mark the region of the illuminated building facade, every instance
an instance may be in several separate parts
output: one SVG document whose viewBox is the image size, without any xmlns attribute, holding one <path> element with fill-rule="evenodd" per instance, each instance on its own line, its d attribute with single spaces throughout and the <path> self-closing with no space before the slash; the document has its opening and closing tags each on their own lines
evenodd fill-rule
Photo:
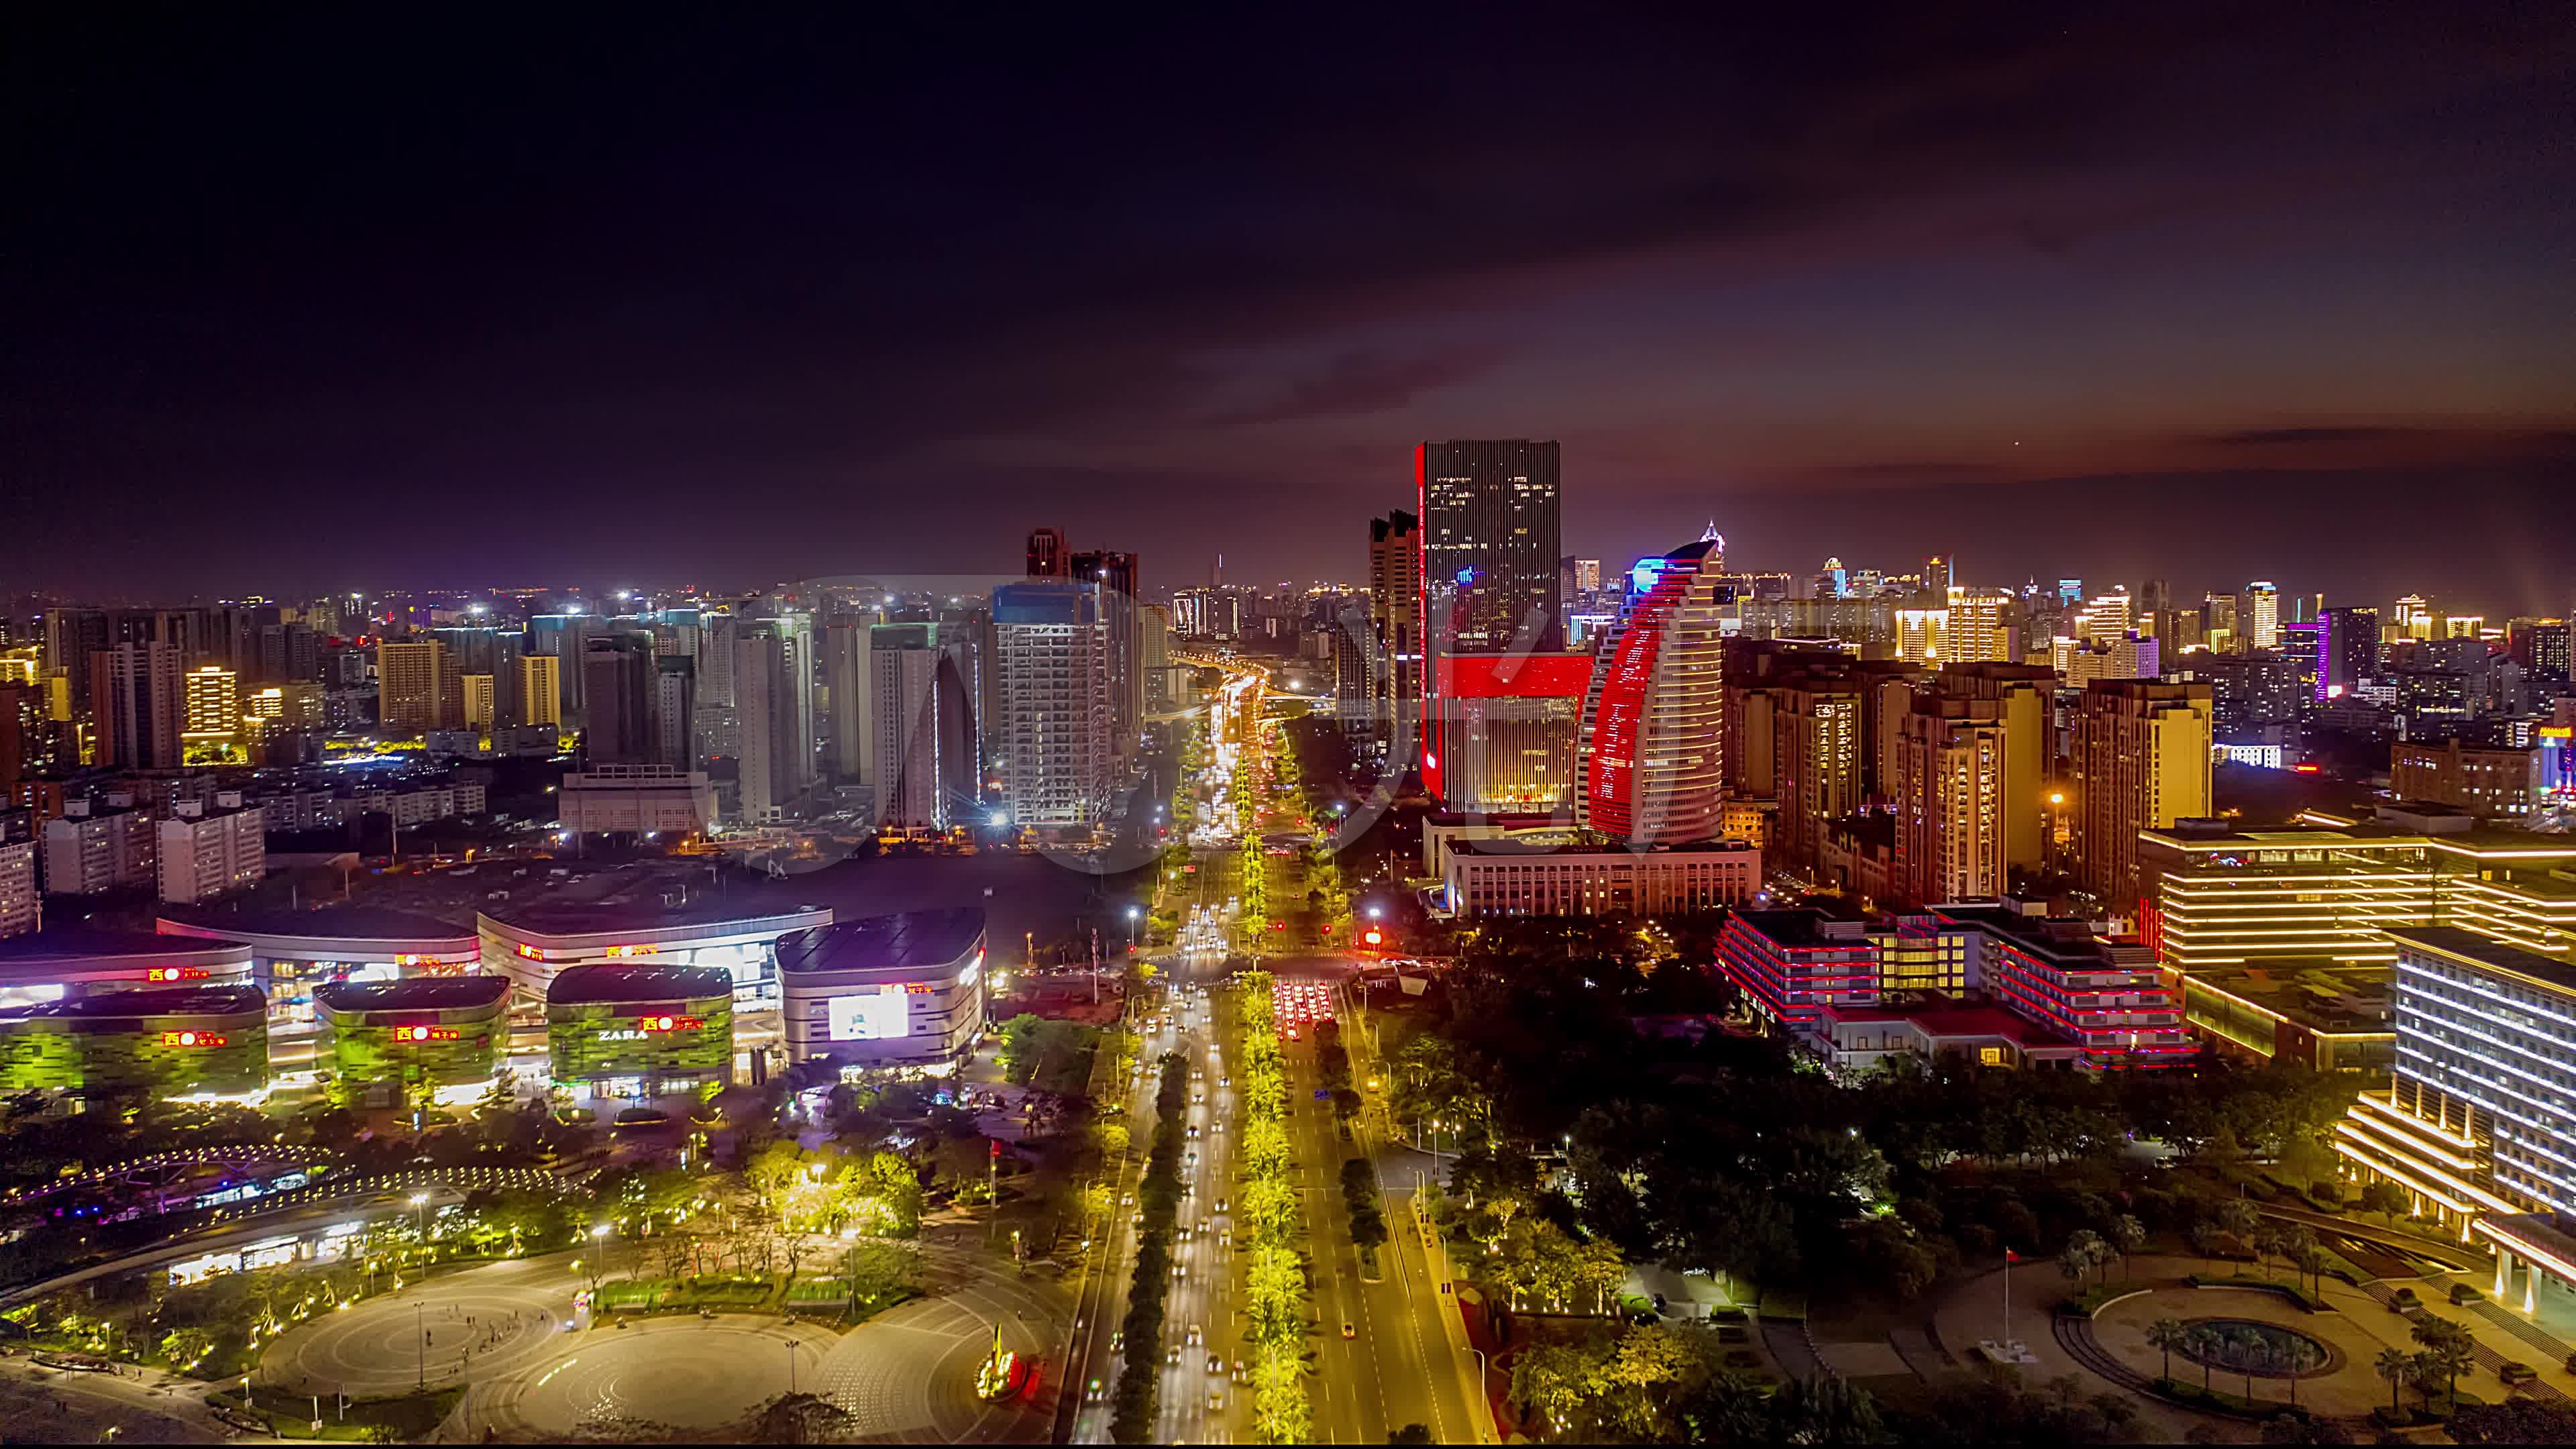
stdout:
<svg viewBox="0 0 2576 1449">
<path fill-rule="evenodd" d="M 2255 649 L 2272 649 L 2281 642 L 2281 623 L 2279 611 L 2279 593 L 2276 585 L 2269 581 L 2253 581 L 2246 586 L 2244 620 L 2247 645 Z"/>
<path fill-rule="evenodd" d="M 1931 691 L 1915 695 L 1911 709 L 1897 719 L 1897 770 L 1891 789 L 1896 820 L 1894 873 L 1897 898 L 1908 905 L 2002 896 L 2006 891 L 2006 782 L 2009 746 L 2002 702 L 1990 699 L 1962 698 Z"/>
<path fill-rule="evenodd" d="M 1995 1004 L 2042 1025 L 2082 1048 L 2078 1064 L 2091 1070 L 2142 1069 L 2187 1065 L 2195 1049 L 2186 1038 L 2179 1005 L 2146 947 L 2098 939 L 2084 922 L 2033 914 L 2010 900 L 1995 904 L 1940 905 L 1927 912 L 1933 925 L 1923 934 L 1973 930 L 1968 978 Z"/>
<path fill-rule="evenodd" d="M 1369 618 L 1374 647 L 1370 677 L 1373 731 L 1390 761 L 1410 762 L 1415 758 L 1422 691 L 1422 538 L 1419 520 L 1412 514 L 1398 510 L 1371 521 L 1368 558 Z"/>
<path fill-rule="evenodd" d="M 1939 663 L 2018 662 L 2012 646 L 2012 595 L 2003 591 L 1948 586 L 1944 648 Z"/>
<path fill-rule="evenodd" d="M 2565 1232 L 2549 1220 L 2576 1214 L 2576 1065 L 2576 969 L 2563 957 L 2529 952 L 2450 927 L 2409 927 L 2389 933 L 2398 951 L 2394 982 L 2396 1061 L 2391 1088 L 2364 1094 L 2338 1130 L 2335 1148 L 2365 1174 L 2396 1181 L 2410 1191 L 2420 1212 L 2456 1227 L 2465 1242 L 2473 1228 L 2497 1228 L 2486 1235 L 2566 1276 Z"/>
<path fill-rule="evenodd" d="M 96 894 L 156 881 L 157 839 L 155 823 L 145 811 L 129 806 L 94 808 L 86 798 L 64 801 L 64 814 L 44 823 L 45 893 L 52 895 Z"/>
<path fill-rule="evenodd" d="M 342 981 L 391 981 L 414 976 L 458 976 L 478 971 L 482 943 L 469 928 L 423 916 L 366 905 L 342 904 L 311 911 L 255 911 L 226 905 L 210 909 L 163 908 L 154 924 L 158 937 L 169 949 L 184 949 L 193 938 L 247 953 L 249 982 L 262 991 L 277 1029 L 285 1033 L 317 1021 L 314 993 L 319 986 Z"/>
<path fill-rule="evenodd" d="M 1778 803 L 1778 853 L 1795 864 L 1811 867 L 1817 860 L 1828 823 L 1859 810 L 1865 800 L 1863 750 L 1863 684 L 1857 679 L 1833 675 L 1794 675 L 1772 692 L 1774 728 L 1773 755 L 1775 774 L 1773 797 Z"/>
<path fill-rule="evenodd" d="M 2071 751 L 2077 792 L 2074 839 L 2078 879 L 2115 914 L 2126 914 L 2140 907 L 2139 832 L 2170 827 L 2178 819 L 2208 817 L 2211 813 L 2212 695 L 2208 685 L 2121 680 L 2091 682 L 2077 703 Z"/>
<path fill-rule="evenodd" d="M 547 988 L 546 1015 L 551 1077 L 559 1083 L 584 1083 L 598 1096 L 647 1097 L 667 1092 L 718 1089 L 730 1079 L 733 1063 L 733 983 L 729 972 L 712 968 L 582 966 L 559 972 Z"/>
<path fill-rule="evenodd" d="M 1722 540 L 1710 538 L 1636 564 L 1628 601 L 1618 624 L 1605 636 L 1593 662 L 1577 738 L 1575 818 L 1585 828 L 1636 846 L 1706 841 L 1718 835 L 1724 783 L 1724 691 L 1721 612 L 1732 592 L 1704 563 L 1722 552 Z"/>
<path fill-rule="evenodd" d="M 799 932 L 778 942 L 783 1037 L 793 1061 L 827 1060 L 845 1066 L 950 1069 L 971 1049 L 985 1022 L 986 923 L 982 909 L 950 908 L 880 916 Z"/>
<path fill-rule="evenodd" d="M 521 704 L 526 724 L 552 726 L 560 730 L 563 718 L 561 660 L 552 654 L 528 654 L 517 659 Z"/>
<path fill-rule="evenodd" d="M 2320 702 L 2355 692 L 2362 681 L 2379 675 L 2380 626 L 2378 609 L 2366 607 L 2341 607 L 2322 610 L 2317 633 L 2318 654 L 2314 698 Z"/>
<path fill-rule="evenodd" d="M 2383 824 L 2246 832 L 2196 825 L 2147 831 L 2140 841 L 2141 864 L 2157 901 L 2141 932 L 2168 966 L 2196 977 L 2252 967 L 2285 974 L 2309 967 L 2394 962 L 2393 930 L 2434 925 L 2457 927 L 2527 949 L 2555 953 L 2576 950 L 2576 838 L 2473 827 L 2453 819 L 2434 832 Z"/>
<path fill-rule="evenodd" d="M 16 936 L 36 931 L 41 925 L 41 899 L 36 872 L 37 846 L 33 840 L 10 840 L 0 836 L 0 937 Z"/>
<path fill-rule="evenodd" d="M 264 817 L 258 808 L 244 808 L 241 793 L 229 791 L 218 793 L 216 810 L 208 811 L 194 801 L 177 802 L 172 817 L 158 822 L 156 849 L 160 899 L 182 905 L 254 888 L 266 873 Z"/>
<path fill-rule="evenodd" d="M 961 644 L 941 636 L 945 626 L 935 623 L 877 625 L 872 634 L 871 685 L 875 810 L 879 828 L 940 831 L 971 821 L 981 785 L 976 727 L 965 673 L 972 665 Z"/>
<path fill-rule="evenodd" d="M 2391 790 L 2400 800 L 2423 801 L 2454 806 L 2482 818 L 2511 822 L 2530 813 L 2535 795 L 2536 761 L 2534 751 L 2467 744 L 2455 736 L 2440 744 L 2398 742 L 2391 750 Z"/>
<path fill-rule="evenodd" d="M 1008 805 L 1014 826 L 1043 828 L 1088 827 L 1101 819 L 1116 777 L 1110 643 L 1097 584 L 1033 581 L 999 587 L 993 593 L 993 621 L 998 647 L 1001 705 L 999 726 Z"/>
<path fill-rule="evenodd" d="M 319 1022 L 325 1033 L 335 1090 L 344 1102 L 409 1102 L 419 1094 L 478 1095 L 496 1074 L 507 1032 L 506 1008 L 513 990 L 510 978 L 493 974 L 370 982 L 345 981 L 318 986 L 313 993 Z"/>
<path fill-rule="evenodd" d="M 514 903 L 477 916 L 485 968 L 506 974 L 531 998 L 543 999 L 555 974 L 578 965 L 715 967 L 727 971 L 734 979 L 737 1006 L 743 1009 L 775 1008 L 780 997 L 773 945 L 788 934 L 831 924 L 834 915 L 828 908 L 782 910 L 732 907 L 723 898 L 691 900 L 677 906 L 663 906 L 657 893 L 654 899 L 597 904 Z"/>
<path fill-rule="evenodd" d="M 242 714 L 235 671 L 208 664 L 184 675 L 185 720 L 182 744 L 219 745 L 234 741 L 242 729 Z"/>
<path fill-rule="evenodd" d="M 415 733 L 459 727 L 463 717 L 462 675 L 443 642 L 432 641 L 386 642 L 377 646 L 378 724 L 388 732 Z"/>
<path fill-rule="evenodd" d="M 1445 900 L 1460 919 L 1546 915 L 1619 915 L 1642 917 L 1744 907 L 1757 899 L 1762 886 L 1760 849 L 1747 841 L 1719 840 L 1640 848 L 1625 845 L 1587 848 L 1581 842 L 1536 849 L 1527 841 L 1465 839 L 1440 851 Z"/>
<path fill-rule="evenodd" d="M 1864 1066 L 1889 1054 L 1964 1051 L 1983 1064 L 2108 1071 L 2158 1068 L 2186 1063 L 2192 1052 L 2173 1001 L 2143 950 L 2096 939 L 2082 922 L 2028 914 L 2018 901 L 1991 905 L 1947 905 L 1888 918 L 1879 928 L 1814 909 L 1737 912 L 1723 926 L 1718 945 L 1718 968 L 1745 993 L 1755 1013 L 1838 1068 Z"/>
<path fill-rule="evenodd" d="M 0 1091 L 52 1090 L 87 1096 L 240 1096 L 264 1092 L 269 1080 L 267 1020 L 263 998 L 255 988 L 238 985 L 178 985 L 109 992 L 0 1011 Z"/>
<path fill-rule="evenodd" d="M 1555 442 L 1456 440 L 1421 444 L 1416 453 L 1425 698 L 1421 771 L 1426 789 L 1454 809 L 1486 811 L 1526 807 L 1538 783 L 1560 804 L 1570 793 L 1572 725 L 1583 686 L 1543 691 L 1519 685 L 1563 684 L 1542 669 L 1537 680 L 1522 677 L 1561 658 L 1563 631 L 1560 560 L 1559 451 Z"/>
</svg>

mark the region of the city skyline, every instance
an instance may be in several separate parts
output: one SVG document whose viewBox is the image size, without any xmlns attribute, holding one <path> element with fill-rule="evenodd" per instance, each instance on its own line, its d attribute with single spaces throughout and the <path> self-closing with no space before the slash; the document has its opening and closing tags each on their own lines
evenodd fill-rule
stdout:
<svg viewBox="0 0 2576 1449">
<path fill-rule="evenodd" d="M 1405 506 L 1413 443 L 1448 437 L 1543 437 L 1563 444 L 1567 551 L 1622 559 L 1656 555 L 1714 513 L 1749 566 L 1957 551 L 1993 583 L 2037 575 L 2266 577 L 2337 601 L 2468 593 L 2490 615 L 2566 610 L 2539 519 L 2576 477 L 2576 356 L 2564 331 L 2567 162 L 2535 100 L 2568 75 L 2566 35 L 2498 12 L 2391 17 L 2318 35 L 2293 15 L 2209 11 L 1808 31 L 1802 21 L 1537 40 L 1409 16 L 1362 54 L 1309 33 L 874 30 L 824 16 L 760 39 L 637 21 L 605 46 L 577 19 L 537 21 L 501 49 L 463 32 L 410 36 L 394 61 L 358 23 L 198 16 L 146 37 L 76 17 L 20 22 L 22 133 L 49 139 L 12 155 L 11 279 L 0 576 L 29 588 L 166 586 L 191 594 L 437 583 L 455 561 L 410 519 L 471 515 L 486 576 L 592 571 L 759 581 L 905 567 L 1005 573 L 1018 541 L 995 512 L 1120 541 L 1169 579 L 1222 551 L 1242 579 L 1355 575 L 1341 518 Z M 293 531 L 263 522 L 268 497 L 316 500 Z M 1426 56 L 1484 80 L 1424 89 Z M 840 84 L 849 54 L 880 60 L 867 87 Z M 2444 528 L 2397 528 L 2439 499 Z M 1231 39 L 1222 72 L 1187 60 Z"/>
</svg>

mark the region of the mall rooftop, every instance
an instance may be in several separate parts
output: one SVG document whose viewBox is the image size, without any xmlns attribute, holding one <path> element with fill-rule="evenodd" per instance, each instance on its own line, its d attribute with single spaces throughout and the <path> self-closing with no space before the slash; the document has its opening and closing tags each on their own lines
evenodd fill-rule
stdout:
<svg viewBox="0 0 2576 1449">
<path fill-rule="evenodd" d="M 551 978 L 546 995 L 548 1005 L 653 1003 L 720 998 L 730 999 L 735 989 L 731 972 L 711 967 L 581 965 L 567 968 Z"/>
<path fill-rule="evenodd" d="M 976 907 L 955 907 L 875 916 L 800 932 L 781 938 L 776 949 L 782 975 L 855 970 L 931 968 L 953 964 L 974 950 L 985 930 L 985 911 Z"/>
</svg>

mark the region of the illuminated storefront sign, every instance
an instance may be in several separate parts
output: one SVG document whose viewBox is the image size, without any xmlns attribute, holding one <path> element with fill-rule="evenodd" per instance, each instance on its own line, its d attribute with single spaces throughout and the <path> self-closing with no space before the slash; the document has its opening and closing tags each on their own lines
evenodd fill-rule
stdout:
<svg viewBox="0 0 2576 1449">
<path fill-rule="evenodd" d="M 160 1044 L 164 1046 L 192 1048 L 216 1048 L 228 1045 L 228 1038 L 221 1034 L 195 1031 L 164 1031 L 159 1034 Z"/>
</svg>

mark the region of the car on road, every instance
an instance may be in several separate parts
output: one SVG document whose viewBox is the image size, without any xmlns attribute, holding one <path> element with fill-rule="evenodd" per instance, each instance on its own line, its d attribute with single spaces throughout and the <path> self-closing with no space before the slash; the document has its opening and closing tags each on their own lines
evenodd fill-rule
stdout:
<svg viewBox="0 0 2576 1449">
<path fill-rule="evenodd" d="M 1213 1207 L 1216 1214 L 1226 1214 L 1229 1210 L 1229 1200 L 1223 1197 L 1219 1197 Z"/>
<path fill-rule="evenodd" d="M 1356 1329 L 1354 1324 L 1346 1321 L 1341 1324 L 1341 1336 L 1347 1340 L 1356 1338 Z"/>
<path fill-rule="evenodd" d="M 1211 1376 L 1222 1376 L 1225 1372 L 1225 1362 L 1219 1355 L 1209 1354 L 1206 1359 L 1207 1371 Z"/>
<path fill-rule="evenodd" d="M 1178 1366 L 1181 1361 L 1182 1348 L 1176 1345 L 1167 1350 L 1166 1361 L 1168 1366 Z"/>
<path fill-rule="evenodd" d="M 1224 1405 L 1224 1396 L 1222 1391 L 1212 1390 L 1209 1395 L 1209 1408 L 1211 1412 L 1222 1412 Z"/>
<path fill-rule="evenodd" d="M 1115 1353 L 1123 1352 L 1123 1328 L 1114 1330 L 1110 1343 L 1110 1352 Z"/>
<path fill-rule="evenodd" d="M 1194 1323 L 1187 1326 L 1185 1343 L 1189 1346 L 1199 1346 L 1203 1340 L 1202 1327 Z"/>
<path fill-rule="evenodd" d="M 1086 1386 L 1084 1402 L 1088 1404 L 1098 1404 L 1104 1402 L 1105 1394 L 1103 1382 L 1100 1378 L 1094 1377 L 1089 1380 Z"/>
</svg>

